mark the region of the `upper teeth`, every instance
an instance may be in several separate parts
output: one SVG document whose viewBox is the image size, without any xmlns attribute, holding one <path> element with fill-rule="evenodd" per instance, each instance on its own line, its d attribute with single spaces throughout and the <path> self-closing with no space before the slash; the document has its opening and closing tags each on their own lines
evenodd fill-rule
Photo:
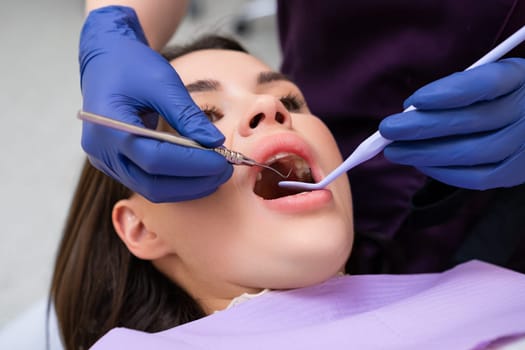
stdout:
<svg viewBox="0 0 525 350">
<path fill-rule="evenodd" d="M 276 162 L 282 160 L 283 164 L 287 165 L 288 169 L 293 168 L 291 173 L 294 173 L 296 177 L 301 178 L 307 178 L 310 174 L 311 170 L 306 160 L 295 154 L 282 152 L 275 155 L 268 159 L 265 163 L 270 166 Z M 260 181 L 262 178 L 262 172 L 257 174 L 257 181 Z"/>
<path fill-rule="evenodd" d="M 293 163 L 294 169 L 294 171 L 297 177 L 302 178 L 306 177 L 309 173 L 310 175 L 311 170 L 308 163 L 303 159 L 301 158 L 295 158 Z"/>
<path fill-rule="evenodd" d="M 267 159 L 265 163 L 268 164 L 270 164 L 280 159 L 290 156 L 295 156 L 295 154 L 283 152 L 276 154 L 271 157 L 268 159 Z"/>
</svg>

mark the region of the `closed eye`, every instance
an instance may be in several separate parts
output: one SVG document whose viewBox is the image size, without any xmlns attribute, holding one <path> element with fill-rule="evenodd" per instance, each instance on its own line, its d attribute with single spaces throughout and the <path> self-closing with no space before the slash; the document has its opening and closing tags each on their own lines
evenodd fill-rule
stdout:
<svg viewBox="0 0 525 350">
<path fill-rule="evenodd" d="M 214 123 L 218 121 L 224 117 L 224 115 L 221 110 L 214 106 L 204 105 L 206 106 L 201 107 L 201 109 L 211 122 Z"/>
<path fill-rule="evenodd" d="M 299 112 L 305 104 L 305 101 L 299 96 L 295 94 L 291 93 L 288 94 L 280 98 L 280 101 L 289 112 Z"/>
</svg>

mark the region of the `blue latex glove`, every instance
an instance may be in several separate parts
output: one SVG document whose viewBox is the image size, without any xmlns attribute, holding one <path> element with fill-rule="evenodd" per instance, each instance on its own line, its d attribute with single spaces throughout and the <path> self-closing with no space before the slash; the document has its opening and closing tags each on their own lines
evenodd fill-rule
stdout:
<svg viewBox="0 0 525 350">
<path fill-rule="evenodd" d="M 161 115 L 181 134 L 209 147 L 220 146 L 224 141 L 224 137 L 194 103 L 176 72 L 162 56 L 149 47 L 137 17 L 133 9 L 120 6 L 109 6 L 90 12 L 81 31 L 79 56 L 83 102 L 83 110 L 99 114 L 137 125 L 144 126 L 139 114 L 149 111 L 151 115 Z M 213 152 L 184 147 L 137 136 L 83 121 L 82 145 L 93 165 L 129 188 L 155 202 L 187 200 L 205 196 L 213 192 L 232 175 L 233 168 L 223 157 Z"/>
<path fill-rule="evenodd" d="M 414 166 L 427 175 L 450 185 L 471 189 L 484 189 L 515 186 L 525 182 L 525 60 L 518 57 L 484 65 L 464 72 L 456 73 L 427 85 L 417 91 L 404 102 L 406 107 L 413 105 L 417 110 L 393 115 L 386 118 L 381 122 L 379 130 L 384 137 L 396 141 L 385 148 L 384 155 L 393 162 Z"/>
</svg>

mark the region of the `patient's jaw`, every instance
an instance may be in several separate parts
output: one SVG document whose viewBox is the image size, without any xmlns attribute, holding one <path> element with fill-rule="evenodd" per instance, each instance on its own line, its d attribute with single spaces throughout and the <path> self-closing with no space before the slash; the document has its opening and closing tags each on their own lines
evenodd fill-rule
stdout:
<svg viewBox="0 0 525 350">
<path fill-rule="evenodd" d="M 270 200 L 262 198 L 254 189 L 261 176 L 260 169 L 236 166 L 232 178 L 211 195 L 200 199 L 175 203 L 152 203 L 137 194 L 119 205 L 123 208 L 132 210 L 143 225 L 146 235 L 140 236 L 157 240 L 156 244 L 143 242 L 162 253 L 149 255 L 155 266 L 168 277 L 183 287 L 209 311 L 224 308 L 232 298 L 245 292 L 253 293 L 265 288 L 276 289 L 295 288 L 322 282 L 341 271 L 349 255 L 353 241 L 353 226 L 351 196 L 347 178 L 343 176 L 331 184 L 327 191 L 318 191 Z M 302 158 L 311 168 L 313 177 L 322 177 L 338 165 L 342 159 L 331 133 L 321 121 L 310 113 L 297 86 L 274 72 L 266 65 L 250 55 L 240 52 L 221 50 L 201 50 L 177 58 L 172 63 L 197 104 L 226 137 L 225 146 L 262 162 L 289 154 Z M 118 215 L 114 215 L 115 227 L 132 252 L 119 223 Z M 171 129 L 162 121 L 158 128 L 166 130 Z"/>
</svg>

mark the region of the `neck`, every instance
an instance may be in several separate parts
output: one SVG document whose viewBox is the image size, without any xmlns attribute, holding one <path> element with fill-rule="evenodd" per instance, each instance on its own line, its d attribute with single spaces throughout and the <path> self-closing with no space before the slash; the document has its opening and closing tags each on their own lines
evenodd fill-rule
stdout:
<svg viewBox="0 0 525 350">
<path fill-rule="evenodd" d="M 175 283 L 186 290 L 203 309 L 206 314 L 211 314 L 216 311 L 225 310 L 234 298 L 235 298 L 245 293 L 254 294 L 261 292 L 263 288 L 252 288 L 235 284 L 222 280 L 220 281 L 214 280 L 213 276 L 201 276 L 197 273 L 186 268 L 179 259 L 172 257 L 170 258 L 158 260 L 153 262 L 155 267 Z"/>
</svg>

